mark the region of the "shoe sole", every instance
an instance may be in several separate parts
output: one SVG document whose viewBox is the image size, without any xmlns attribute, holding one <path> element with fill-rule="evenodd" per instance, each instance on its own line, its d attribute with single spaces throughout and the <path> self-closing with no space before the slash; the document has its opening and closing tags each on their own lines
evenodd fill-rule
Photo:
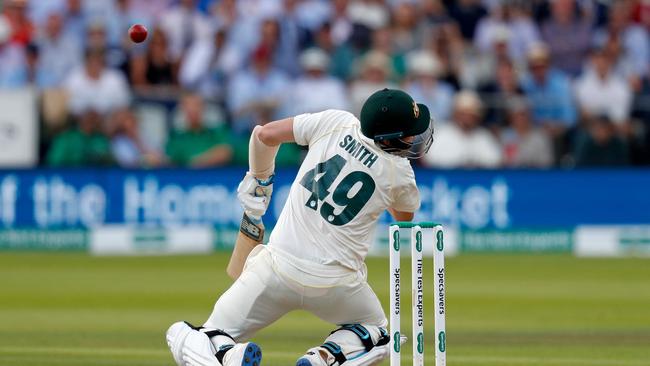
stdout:
<svg viewBox="0 0 650 366">
<path fill-rule="evenodd" d="M 241 366 L 260 366 L 262 358 L 262 352 L 259 346 L 253 342 L 249 342 L 246 346 L 242 360 Z"/>
</svg>

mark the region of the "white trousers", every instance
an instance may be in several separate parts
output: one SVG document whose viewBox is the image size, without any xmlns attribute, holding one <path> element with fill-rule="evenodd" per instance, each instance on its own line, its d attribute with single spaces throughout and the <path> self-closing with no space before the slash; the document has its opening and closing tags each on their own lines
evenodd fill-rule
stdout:
<svg viewBox="0 0 650 366">
<path fill-rule="evenodd" d="M 265 246 L 259 245 L 249 256 L 242 274 L 218 300 L 211 315 L 204 325 L 205 327 L 221 329 L 233 337 L 236 342 L 245 342 L 258 331 L 272 323 L 290 311 L 300 309 L 308 311 L 321 319 L 334 325 L 362 323 L 386 328 L 387 321 L 380 303 L 375 293 L 367 283 L 365 273 L 352 273 L 346 276 L 324 278 L 300 271 L 287 265 L 286 258 L 281 258 Z"/>
</svg>

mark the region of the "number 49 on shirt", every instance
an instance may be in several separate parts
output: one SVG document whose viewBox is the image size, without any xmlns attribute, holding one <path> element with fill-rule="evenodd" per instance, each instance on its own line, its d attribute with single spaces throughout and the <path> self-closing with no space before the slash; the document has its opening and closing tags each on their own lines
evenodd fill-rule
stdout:
<svg viewBox="0 0 650 366">
<path fill-rule="evenodd" d="M 318 211 L 320 201 L 320 214 L 328 223 L 338 226 L 344 225 L 354 219 L 371 197 L 374 192 L 376 184 L 370 175 L 362 171 L 354 171 L 345 176 L 334 189 L 331 193 L 330 188 L 347 162 L 342 156 L 337 154 L 324 162 L 318 164 L 304 175 L 299 183 L 312 193 L 306 203 L 308 208 Z M 336 208 L 323 200 L 332 193 L 332 201 L 337 205 L 342 207 L 339 213 L 335 214 Z M 357 188 L 351 195 L 353 188 Z"/>
</svg>

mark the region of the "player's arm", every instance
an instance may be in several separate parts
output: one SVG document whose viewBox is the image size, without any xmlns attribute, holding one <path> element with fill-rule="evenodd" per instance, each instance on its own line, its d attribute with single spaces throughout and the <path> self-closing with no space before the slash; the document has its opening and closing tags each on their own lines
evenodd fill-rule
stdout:
<svg viewBox="0 0 650 366">
<path fill-rule="evenodd" d="M 264 228 L 261 218 L 264 214 L 268 206 L 272 192 L 275 165 L 274 161 L 279 147 L 282 143 L 294 141 L 293 124 L 293 117 L 268 123 L 263 126 L 256 126 L 253 131 L 249 143 L 249 172 L 238 188 L 238 197 L 245 211 L 232 255 L 226 271 L 231 278 L 236 279 L 241 273 L 248 256 L 256 246 L 262 243 L 264 232 Z"/>
<path fill-rule="evenodd" d="M 396 210 L 392 208 L 388 208 L 389 213 L 393 216 L 393 218 L 397 221 L 403 222 L 404 221 L 408 222 L 412 221 L 414 217 L 414 213 L 412 212 L 405 212 Z"/>
<path fill-rule="evenodd" d="M 258 135 L 259 139 L 265 144 L 271 146 L 279 145 L 282 143 L 291 142 L 295 142 L 293 127 L 293 117 L 271 122 L 263 126 L 259 126 L 257 129 L 259 130 Z"/>
<path fill-rule="evenodd" d="M 293 118 L 281 119 L 283 120 L 274 121 L 262 126 L 256 126 L 253 130 L 249 144 L 249 166 L 250 172 L 255 178 L 262 179 L 267 179 L 273 174 L 275 167 L 275 158 L 279 149 L 279 145 L 283 143 L 295 141 L 293 129 Z"/>
</svg>

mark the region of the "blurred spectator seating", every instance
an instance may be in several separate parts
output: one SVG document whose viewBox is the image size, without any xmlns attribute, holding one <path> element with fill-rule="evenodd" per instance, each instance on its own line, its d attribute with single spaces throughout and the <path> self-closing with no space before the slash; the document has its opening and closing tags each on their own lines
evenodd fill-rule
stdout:
<svg viewBox="0 0 650 366">
<path fill-rule="evenodd" d="M 23 47 L 11 41 L 12 29 L 8 19 L 5 15 L 0 15 L 0 88 L 15 88 L 25 86 L 28 80 L 28 74 L 25 51 Z"/>
<path fill-rule="evenodd" d="M 628 164 L 650 164 L 650 20 L 647 1 L 633 0 L 600 1 L 592 0 L 388 0 L 0 0 L 0 89 L 33 88 L 39 96 L 40 140 L 42 162 L 61 147 L 60 139 L 75 141 L 110 139 L 108 158 L 93 159 L 99 163 L 133 167 L 169 164 L 164 154 L 168 145 L 182 134 L 189 142 L 186 102 L 178 103 L 183 95 L 202 96 L 202 127 L 195 130 L 207 146 L 232 145 L 232 156 L 216 164 L 246 164 L 246 141 L 253 126 L 300 113 L 330 108 L 346 109 L 357 114 L 366 97 L 384 87 L 403 88 L 429 107 L 436 122 L 435 149 L 449 139 L 469 144 L 458 159 L 435 166 L 456 167 L 548 167 L 546 143 L 552 141 L 553 166 L 570 167 L 588 160 L 583 151 L 598 151 L 622 144 Z M 145 24 L 151 30 L 147 41 L 136 45 L 128 37 L 128 28 L 135 23 Z M 83 129 L 79 124 L 94 113 L 101 127 Z M 296 165 L 303 153 L 288 150 L 286 162 Z M 471 102 L 462 90 L 478 91 L 482 103 Z M 190 153 L 174 165 L 192 166 Z M 608 138 L 610 127 L 600 116 L 605 114 L 615 133 Z M 479 141 L 481 155 L 469 141 Z M 69 164 L 93 164 L 89 159 Z M 611 164 L 599 158 L 592 164 Z M 588 58 L 590 49 L 599 50 Z"/>
<path fill-rule="evenodd" d="M 551 17 L 541 24 L 541 34 L 544 41 L 549 47 L 551 66 L 573 77 L 579 75 L 591 44 L 592 40 L 591 20 L 591 15 L 586 7 L 574 0 L 555 0 L 550 2 L 551 12 Z"/>
<path fill-rule="evenodd" d="M 629 159 L 627 146 L 624 140 L 617 134 L 615 124 L 606 116 L 593 116 L 588 119 L 586 123 L 586 129 L 579 134 L 576 144 L 575 158 L 576 166 L 581 167 L 606 166 L 618 166 L 627 165 Z"/>
<path fill-rule="evenodd" d="M 529 75 L 525 77 L 522 84 L 525 94 L 532 106 L 531 110 L 533 122 L 538 126 L 543 127 L 552 139 L 554 143 L 554 153 L 557 162 L 561 161 L 570 149 L 567 145 L 567 135 L 575 128 L 577 115 L 571 81 L 564 73 L 551 67 L 550 62 L 550 55 L 547 47 L 542 44 L 537 44 L 531 48 L 528 55 Z"/>
<path fill-rule="evenodd" d="M 294 116 L 300 114 L 309 112 L 313 113 L 329 109 L 336 109 L 349 110 L 349 99 L 345 85 L 339 80 L 326 74 L 330 61 L 328 56 L 323 50 L 316 48 L 312 48 L 303 52 L 300 57 L 300 63 L 304 73 L 294 81 L 288 91 L 288 97 L 285 102 L 284 113 L 287 116 Z"/>
<path fill-rule="evenodd" d="M 181 58 L 192 43 L 194 41 L 209 38 L 214 29 L 207 17 L 196 8 L 195 0 L 180 0 L 179 2 L 166 10 L 162 16 L 160 24 L 163 30 L 166 34 L 169 45 L 169 56 L 175 62 L 180 62 Z"/>
<path fill-rule="evenodd" d="M 163 164 L 163 158 L 160 152 L 148 145 L 146 141 L 142 139 L 137 117 L 131 110 L 124 108 L 113 113 L 109 124 L 110 132 L 111 151 L 115 162 L 118 166 L 129 168 L 146 167 L 155 167 Z"/>
<path fill-rule="evenodd" d="M 227 33 L 223 29 L 216 32 L 213 37 L 205 40 L 198 40 L 194 42 L 180 66 L 179 75 L 179 82 L 183 88 L 199 93 L 206 98 L 224 98 L 227 75 L 230 69 L 229 64 L 232 58 L 237 56 L 231 54 L 226 46 Z"/>
<path fill-rule="evenodd" d="M 250 67 L 235 74 L 231 79 L 228 86 L 228 92 L 226 98 L 227 104 L 232 114 L 234 132 L 239 134 L 252 131 L 255 124 L 261 121 L 269 121 L 280 118 L 280 108 L 283 104 L 286 94 L 290 85 L 290 80 L 286 74 L 272 65 L 272 50 L 264 46 L 259 46 L 252 56 L 252 63 Z"/>
<path fill-rule="evenodd" d="M 177 68 L 170 55 L 167 37 L 165 33 L 159 28 L 155 28 L 152 32 L 146 52 L 142 54 L 133 55 L 130 60 L 129 65 L 129 78 L 132 85 L 138 93 L 151 94 L 157 94 L 161 96 L 167 95 L 175 93 L 177 84 L 176 80 Z"/>
<path fill-rule="evenodd" d="M 503 130 L 500 135 L 500 139 L 503 146 L 504 165 L 508 167 L 523 168 L 547 168 L 553 165 L 553 147 L 552 142 L 549 137 L 543 130 L 532 123 L 527 103 L 522 97 L 517 98 L 509 98 L 505 109 L 509 123 L 508 127 Z"/>
<path fill-rule="evenodd" d="M 423 164 L 430 167 L 451 168 L 455 167 L 466 168 L 494 168 L 500 166 L 502 159 L 501 147 L 493 135 L 486 129 L 480 126 L 480 121 L 483 107 L 477 94 L 470 91 L 462 91 L 456 95 L 454 105 L 453 122 L 444 124 L 438 124 L 433 145 L 423 159 Z"/>
<path fill-rule="evenodd" d="M 594 39 L 595 44 L 601 47 L 611 38 L 619 38 L 625 54 L 633 68 L 635 75 L 642 75 L 647 72 L 647 66 L 650 59 L 650 40 L 648 36 L 648 30 L 633 22 L 632 15 L 633 5 L 634 1 L 627 0 L 613 1 L 609 9 L 607 25 L 599 29 L 595 32 Z"/>
<path fill-rule="evenodd" d="M 36 41 L 36 45 L 38 50 L 38 59 L 36 71 L 36 81 L 38 88 L 45 89 L 59 88 L 70 72 L 82 63 L 83 51 L 79 44 L 73 39 L 63 33 L 63 15 L 59 12 L 53 12 L 47 17 L 44 27 L 38 36 Z"/>
<path fill-rule="evenodd" d="M 626 80 L 620 75 L 613 72 L 612 67 L 612 61 L 602 49 L 596 49 L 592 51 L 590 59 L 591 63 L 580 78 L 576 80 L 575 86 L 576 90 L 576 97 L 583 117 L 587 119 L 594 116 L 603 115 L 622 129 L 627 128 L 632 100 L 632 94 L 629 86 Z"/>
<path fill-rule="evenodd" d="M 358 78 L 352 82 L 350 89 L 350 97 L 352 104 L 352 112 L 358 116 L 361 110 L 362 105 L 369 96 L 378 90 L 385 88 L 394 88 L 397 86 L 389 80 L 392 73 L 392 69 L 390 59 L 387 55 L 380 51 L 369 51 L 363 58 L 359 60 L 359 66 Z"/>
<path fill-rule="evenodd" d="M 507 29 L 509 35 L 508 44 L 508 50 L 510 58 L 517 62 L 524 60 L 531 46 L 540 41 L 539 31 L 534 23 L 528 10 L 524 3 L 512 1 L 505 1 L 501 2 L 497 2 L 492 6 L 489 17 L 482 18 L 477 27 L 474 41 L 477 48 L 482 52 L 486 52 L 491 49 L 496 37 L 501 33 L 503 28 Z"/>
<path fill-rule="evenodd" d="M 54 139 L 47 155 L 47 165 L 55 167 L 105 166 L 113 164 L 109 139 L 104 132 L 104 119 L 102 114 L 92 109 L 85 109 L 82 113 L 78 114 L 73 125 L 67 130 L 57 135 Z"/>
<path fill-rule="evenodd" d="M 68 100 L 69 110 L 74 114 L 80 114 L 91 109 L 99 113 L 105 114 L 128 105 L 130 101 L 130 92 L 126 79 L 121 72 L 105 67 L 105 51 L 102 49 L 91 49 L 86 50 L 85 60 L 84 64 L 72 71 L 65 82 L 64 86 L 68 94 Z"/>
<path fill-rule="evenodd" d="M 434 120 L 444 123 L 449 120 L 453 103 L 454 91 L 452 87 L 443 81 L 437 80 L 442 70 L 442 66 L 434 54 L 429 51 L 416 51 L 408 54 L 407 58 L 408 72 L 409 77 L 404 87 L 407 92 L 419 103 L 427 105 Z"/>
<path fill-rule="evenodd" d="M 224 125 L 216 128 L 209 128 L 205 126 L 203 100 L 198 94 L 187 94 L 182 99 L 182 106 L 187 122 L 186 130 L 174 130 L 170 135 L 166 147 L 166 153 L 171 164 L 176 166 L 201 168 L 224 165 L 230 162 L 232 157 L 232 148 L 229 143 L 230 135 L 228 128 Z"/>
<path fill-rule="evenodd" d="M 524 92 L 520 85 L 519 78 L 511 61 L 507 59 L 502 59 L 497 64 L 492 80 L 480 86 L 479 90 L 483 103 L 486 107 L 484 120 L 486 125 L 493 127 L 501 127 L 507 124 L 508 120 L 508 103 L 514 98 L 520 98 L 524 96 Z"/>
</svg>

